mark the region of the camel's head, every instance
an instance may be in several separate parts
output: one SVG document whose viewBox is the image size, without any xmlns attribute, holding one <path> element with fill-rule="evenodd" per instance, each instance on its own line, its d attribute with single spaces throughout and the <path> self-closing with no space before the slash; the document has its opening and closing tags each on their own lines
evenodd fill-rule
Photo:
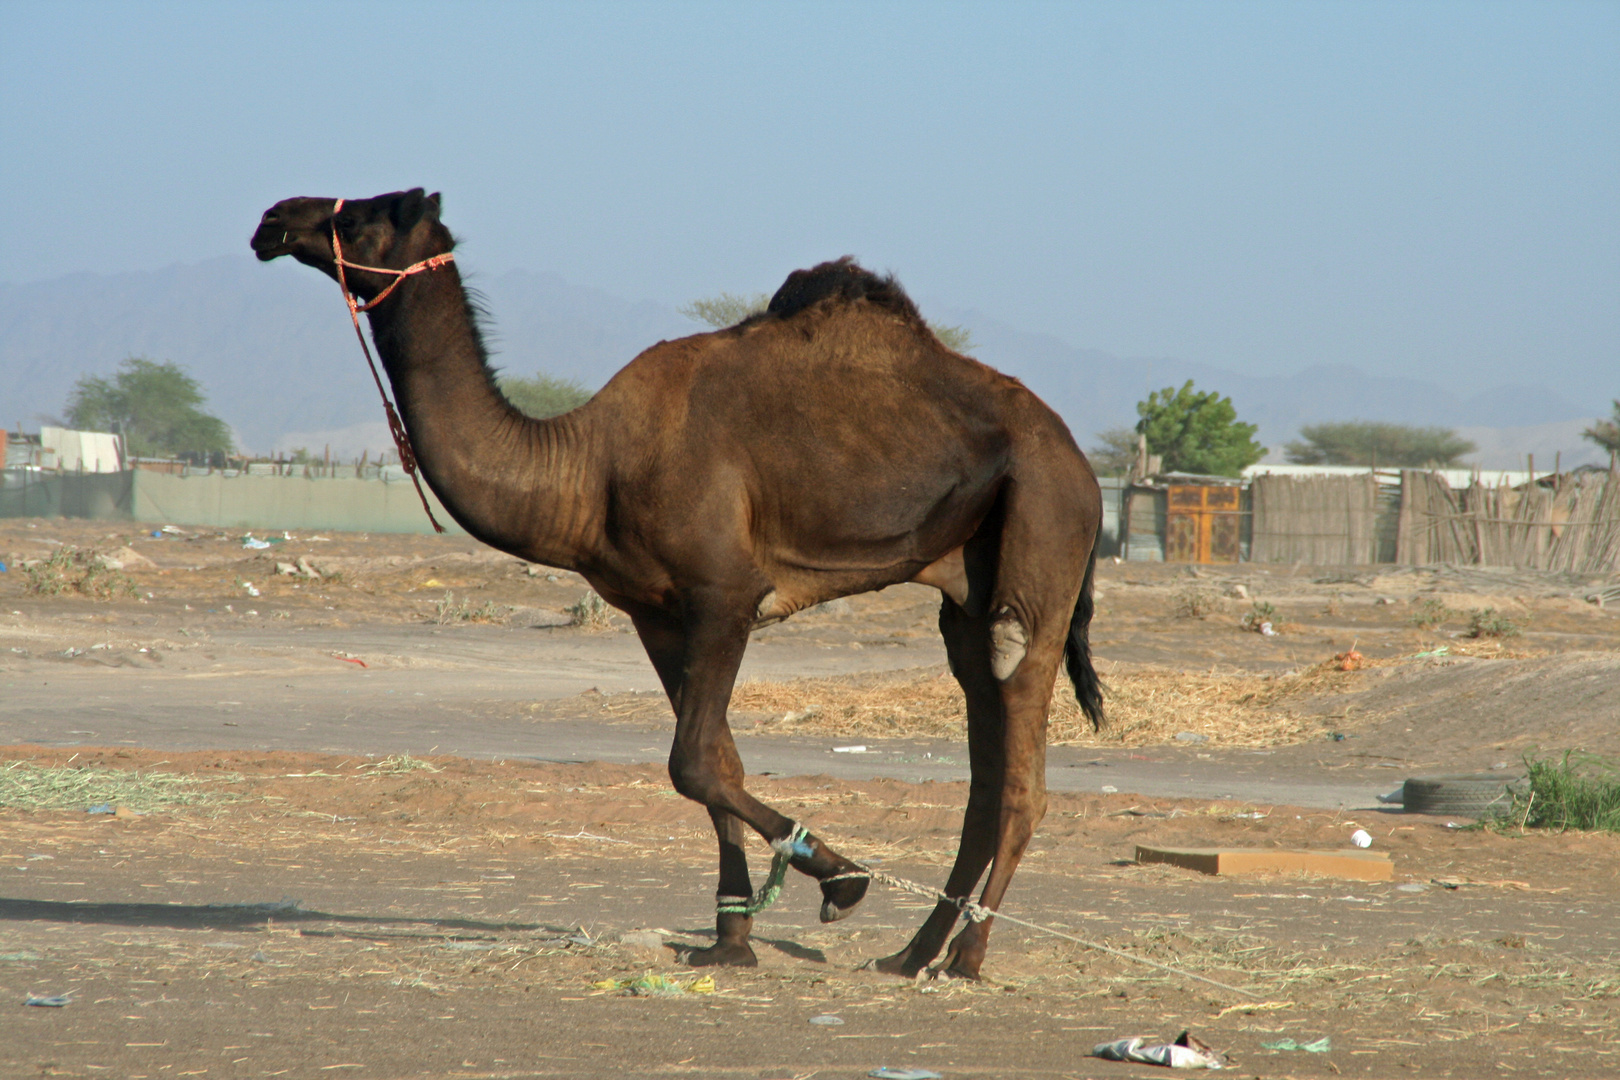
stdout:
<svg viewBox="0 0 1620 1080">
<path fill-rule="evenodd" d="M 399 269 L 451 249 L 454 240 L 439 221 L 440 195 L 419 188 L 357 200 L 345 200 L 334 221 L 335 199 L 300 197 L 283 200 L 265 212 L 250 244 L 261 262 L 289 255 L 336 278 L 332 238 L 335 223 L 346 263 Z M 356 293 L 364 295 L 389 283 L 383 276 L 352 272 L 347 276 Z"/>
</svg>

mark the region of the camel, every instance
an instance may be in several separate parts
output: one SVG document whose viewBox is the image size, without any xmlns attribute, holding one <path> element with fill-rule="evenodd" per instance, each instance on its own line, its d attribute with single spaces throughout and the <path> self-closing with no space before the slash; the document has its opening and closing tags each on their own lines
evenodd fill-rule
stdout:
<svg viewBox="0 0 1620 1080">
<path fill-rule="evenodd" d="M 1083 711 L 1100 728 L 1104 710 L 1088 640 L 1101 494 L 1092 471 L 1062 420 L 1020 382 L 941 345 L 893 277 L 878 277 L 846 258 L 791 273 L 764 311 L 730 328 L 654 344 L 621 370 L 584 406 L 548 421 L 524 417 L 498 391 L 479 332 L 479 310 L 463 288 L 438 196 L 417 189 L 358 200 L 288 198 L 266 211 L 250 243 L 262 262 L 288 255 L 341 281 L 369 303 L 370 330 L 423 477 L 455 520 L 480 541 L 525 560 L 574 571 L 632 621 L 677 718 L 667 770 L 676 791 L 708 808 L 719 847 L 715 944 L 684 956 L 691 965 L 755 965 L 750 936 L 758 904 L 745 853 L 746 828 L 756 831 L 788 865 L 820 882 L 822 922 L 846 918 L 867 893 L 871 873 L 749 793 L 726 714 L 750 632 L 824 601 L 915 581 L 942 593 L 939 623 L 952 672 L 965 693 L 971 781 L 958 854 L 936 907 L 901 951 L 871 962 L 881 972 L 979 977 L 992 920 L 969 921 L 935 962 L 987 867 L 981 908 L 997 910 L 1046 805 L 1045 754 L 1049 702 L 1063 658 Z"/>
</svg>

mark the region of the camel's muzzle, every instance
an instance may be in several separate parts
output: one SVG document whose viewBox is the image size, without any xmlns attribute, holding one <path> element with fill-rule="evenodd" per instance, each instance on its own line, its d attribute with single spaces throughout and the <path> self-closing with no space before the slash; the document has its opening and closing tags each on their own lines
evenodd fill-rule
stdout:
<svg viewBox="0 0 1620 1080">
<path fill-rule="evenodd" d="M 266 222 L 259 226 L 249 244 L 260 261 L 269 261 L 289 253 L 292 249 L 293 232 L 280 224 Z"/>
</svg>

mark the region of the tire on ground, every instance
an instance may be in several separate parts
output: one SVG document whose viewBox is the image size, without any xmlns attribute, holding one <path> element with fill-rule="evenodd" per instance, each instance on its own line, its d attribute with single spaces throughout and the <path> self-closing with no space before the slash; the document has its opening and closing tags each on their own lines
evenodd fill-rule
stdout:
<svg viewBox="0 0 1620 1080">
<path fill-rule="evenodd" d="M 1498 774 L 1477 774 L 1412 778 L 1406 780 L 1403 789 L 1403 804 L 1405 812 L 1479 817 L 1507 812 L 1513 803 L 1512 788 L 1520 778 Z"/>
</svg>

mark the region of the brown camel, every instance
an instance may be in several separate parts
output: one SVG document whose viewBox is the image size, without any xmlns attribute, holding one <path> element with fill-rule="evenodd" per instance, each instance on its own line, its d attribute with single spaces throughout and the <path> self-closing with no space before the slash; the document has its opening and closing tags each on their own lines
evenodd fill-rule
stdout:
<svg viewBox="0 0 1620 1080">
<path fill-rule="evenodd" d="M 941 345 L 894 279 L 875 276 L 846 259 L 791 274 L 764 311 L 729 329 L 656 344 L 620 371 L 588 404 L 550 421 L 527 419 L 498 392 L 458 269 L 441 261 L 404 279 L 363 267 L 403 269 L 450 251 L 455 241 L 440 220 L 440 198 L 418 189 L 339 204 L 328 198 L 285 199 L 265 213 L 251 243 L 261 261 L 288 255 L 337 279 L 333 238 L 340 240 L 349 286 L 365 301 L 398 284 L 369 314 L 371 331 L 423 475 L 455 520 L 480 541 L 524 559 L 577 572 L 633 622 L 678 718 L 668 768 L 675 790 L 707 807 L 719 840 L 717 943 L 688 955 L 691 964 L 753 964 L 751 882 L 744 850 L 747 825 L 794 868 L 820 881 L 823 922 L 843 918 L 866 895 L 870 874 L 750 794 L 725 714 L 750 631 L 823 601 L 916 580 L 944 594 L 939 622 L 953 673 L 965 692 L 972 778 L 959 852 L 936 909 L 901 952 L 875 962 L 878 969 L 913 977 L 935 960 L 987 865 L 991 868 L 979 903 L 996 910 L 1045 807 L 1045 740 L 1050 695 L 1063 657 L 1086 715 L 1100 726 L 1103 704 L 1087 641 L 1100 502 L 1096 480 L 1062 420 L 1020 383 Z M 977 978 L 991 922 L 968 922 L 934 971 Z"/>
</svg>

